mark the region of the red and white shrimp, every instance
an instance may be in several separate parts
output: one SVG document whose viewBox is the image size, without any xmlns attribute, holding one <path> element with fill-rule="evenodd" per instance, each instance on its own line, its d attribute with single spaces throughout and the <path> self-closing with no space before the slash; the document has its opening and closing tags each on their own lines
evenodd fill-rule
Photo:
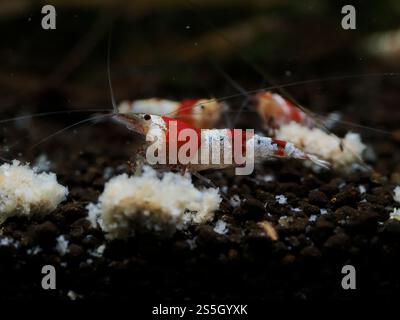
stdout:
<svg viewBox="0 0 400 320">
<path fill-rule="evenodd" d="M 265 129 L 272 134 L 275 138 L 289 141 L 306 152 L 316 155 L 321 158 L 328 161 L 336 168 L 345 168 L 357 162 L 366 167 L 363 163 L 362 158 L 362 154 L 366 147 L 361 141 L 361 137 L 357 134 L 349 132 L 343 139 L 326 130 L 327 122 L 322 125 L 310 113 L 310 115 L 289 101 L 278 94 L 269 92 L 261 92 L 255 96 L 256 109 L 263 121 Z M 327 120 L 333 120 L 328 118 Z"/>
<path fill-rule="evenodd" d="M 285 124 L 292 122 L 296 122 L 301 124 L 307 127 L 312 127 L 315 125 L 315 121 L 312 117 L 308 115 L 303 111 L 288 100 L 284 98 L 281 95 L 267 91 L 265 92 L 261 92 L 255 95 L 254 99 L 255 101 L 256 109 L 268 130 L 274 130 L 280 127 Z"/>
<path fill-rule="evenodd" d="M 219 120 L 222 112 L 225 107 L 225 105 L 213 99 L 186 99 L 181 102 L 163 99 L 152 98 L 150 99 L 136 100 L 131 102 L 129 101 L 123 101 L 118 107 L 118 112 L 123 114 L 134 113 L 144 113 L 162 116 L 168 116 L 172 118 L 176 118 L 184 121 L 196 128 L 214 128 Z"/>
<path fill-rule="evenodd" d="M 255 164 L 268 159 L 277 157 L 310 160 L 321 166 L 328 167 L 328 163 L 302 151 L 289 142 L 261 136 L 254 134 L 248 135 L 245 130 L 237 129 L 201 129 L 195 128 L 180 120 L 148 114 L 119 114 L 114 116 L 117 121 L 125 124 L 128 128 L 148 138 L 147 141 L 156 142 L 161 146 L 167 146 L 176 145 L 177 148 L 175 152 L 179 153 L 181 148 L 188 142 L 188 139 L 177 139 L 184 129 L 191 129 L 194 133 L 196 157 L 205 157 L 210 160 L 206 163 L 198 160 L 187 163 L 182 163 L 180 158 L 175 155 L 175 162 L 171 166 L 170 157 L 166 162 L 167 167 L 179 166 L 194 172 L 210 169 L 221 169 L 229 167 L 236 167 L 243 166 L 245 162 L 238 162 L 236 155 L 240 152 L 245 152 L 244 157 L 246 161 L 251 161 Z M 224 146 L 224 152 L 220 152 L 221 149 L 217 150 L 216 146 L 220 147 L 222 143 Z M 232 157 L 231 159 L 227 159 L 226 155 L 227 149 Z M 172 156 L 167 149 L 166 151 L 167 158 Z M 241 144 L 236 144 L 235 139 L 241 140 Z M 237 150 L 237 145 L 241 145 L 241 150 Z M 247 156 L 250 154 L 254 155 L 252 159 Z M 220 159 L 213 159 L 216 155 Z M 175 134 L 171 133 L 174 128 Z M 148 143 L 147 148 L 151 147 Z"/>
</svg>

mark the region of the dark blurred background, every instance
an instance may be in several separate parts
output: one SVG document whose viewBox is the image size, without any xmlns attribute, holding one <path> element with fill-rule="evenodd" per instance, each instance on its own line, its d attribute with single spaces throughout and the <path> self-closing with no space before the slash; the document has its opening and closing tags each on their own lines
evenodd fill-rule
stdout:
<svg viewBox="0 0 400 320">
<path fill-rule="evenodd" d="M 400 46 L 400 2 L 395 0 L 381 1 L 346 1 L 230 0 L 165 0 L 107 1 L 103 0 L 79 1 L 74 0 L 40 1 L 17 0 L 0 2 L 0 25 L 2 36 L 0 47 L 0 107 L 3 117 L 36 112 L 92 108 L 111 108 L 109 89 L 107 79 L 107 48 L 111 32 L 111 71 L 116 100 L 156 97 L 176 99 L 196 97 L 221 97 L 239 93 L 238 85 L 245 90 L 252 90 L 275 84 L 282 84 L 320 78 L 325 80 L 294 85 L 286 88 L 286 92 L 314 111 L 326 113 L 339 109 L 349 121 L 356 115 L 359 124 L 382 128 L 386 126 L 388 119 L 382 120 L 388 112 L 398 112 L 398 97 L 395 93 L 400 83 L 400 76 L 396 74 L 399 68 Z M 43 30 L 41 26 L 41 7 L 47 4 L 54 5 L 57 11 L 56 30 Z M 356 30 L 345 30 L 341 27 L 342 7 L 346 4 L 353 4 L 356 10 Z M 227 101 L 235 107 L 244 101 L 243 96 Z M 364 76 L 328 80 L 332 77 L 364 74 Z M 367 75 L 373 73 L 391 73 L 396 73 L 392 75 Z"/>
</svg>

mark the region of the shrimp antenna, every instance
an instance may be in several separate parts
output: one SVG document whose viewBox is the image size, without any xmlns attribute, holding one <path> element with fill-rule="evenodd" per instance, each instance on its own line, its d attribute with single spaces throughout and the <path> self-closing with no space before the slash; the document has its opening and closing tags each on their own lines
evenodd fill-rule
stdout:
<svg viewBox="0 0 400 320">
<path fill-rule="evenodd" d="M 112 84 L 111 77 L 110 58 L 111 49 L 112 29 L 112 25 L 111 27 L 108 40 L 107 59 L 107 74 L 110 92 L 112 107 L 113 105 L 113 110 L 114 114 L 117 114 L 118 113 L 118 109 L 116 103 L 113 89 Z"/>
<path fill-rule="evenodd" d="M 234 119 L 233 120 L 232 126 L 236 125 L 241 114 L 248 101 L 250 100 L 251 96 L 252 95 L 248 94 L 246 90 L 237 82 L 224 70 L 223 70 L 221 66 L 217 64 L 214 60 L 210 60 L 213 66 L 229 84 L 233 87 L 244 96 L 246 97 L 246 100 L 241 104 L 239 109 L 235 115 Z"/>
<path fill-rule="evenodd" d="M 111 117 L 113 114 L 108 113 L 108 114 L 97 115 L 83 120 L 75 123 L 69 126 L 63 128 L 48 136 L 40 141 L 29 148 L 30 151 L 43 143 L 56 136 L 62 133 L 79 125 L 89 122 L 102 119 L 109 117 Z"/>
<path fill-rule="evenodd" d="M 87 113 L 96 112 L 105 112 L 110 110 L 105 108 L 101 109 L 100 108 L 98 109 L 78 110 L 66 110 L 50 112 L 46 112 L 27 115 L 24 115 L 0 120 L 0 124 L 2 124 L 17 121 L 25 120 L 29 119 L 45 117 L 49 116 L 65 114 L 80 113 L 84 113 L 89 112 Z"/>
</svg>

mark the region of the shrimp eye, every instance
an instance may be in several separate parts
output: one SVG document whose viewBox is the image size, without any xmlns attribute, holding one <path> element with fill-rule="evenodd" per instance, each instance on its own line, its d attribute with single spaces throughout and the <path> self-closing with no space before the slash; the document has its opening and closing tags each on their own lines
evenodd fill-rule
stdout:
<svg viewBox="0 0 400 320">
<path fill-rule="evenodd" d="M 150 120 L 151 118 L 151 116 L 149 114 L 145 114 L 144 116 L 144 120 Z"/>
<path fill-rule="evenodd" d="M 205 108 L 205 106 L 204 105 L 200 105 L 200 107 L 203 111 Z"/>
</svg>

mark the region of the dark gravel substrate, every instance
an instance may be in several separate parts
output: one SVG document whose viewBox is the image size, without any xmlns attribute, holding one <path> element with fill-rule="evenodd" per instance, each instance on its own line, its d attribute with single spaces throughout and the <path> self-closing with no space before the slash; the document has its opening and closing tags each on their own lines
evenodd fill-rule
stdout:
<svg viewBox="0 0 400 320">
<path fill-rule="evenodd" d="M 288 299 L 309 300 L 317 299 L 394 298 L 399 292 L 399 269 L 400 221 L 388 219 L 394 204 L 392 192 L 399 178 L 399 140 L 395 137 L 373 136 L 368 142 L 374 147 L 377 160 L 372 163 L 378 172 L 356 172 L 348 174 L 333 171 L 316 174 L 299 162 L 271 161 L 258 168 L 252 176 L 236 177 L 230 172 L 212 172 L 207 175 L 217 186 L 226 187 L 226 196 L 239 195 L 242 200 L 239 207 L 234 208 L 224 200 L 212 223 L 192 228 L 186 232 L 177 232 L 172 239 L 164 239 L 154 235 L 140 235 L 127 240 L 107 242 L 101 231 L 90 228 L 85 207 L 88 202 L 95 202 L 106 181 L 104 172 L 115 174 L 129 171 L 126 162 L 131 145 L 124 144 L 132 139 L 123 129 L 119 131 L 111 124 L 102 124 L 101 129 L 85 128 L 77 133 L 63 135 L 43 146 L 43 151 L 51 155 L 53 166 L 61 182 L 70 188 L 69 200 L 48 217 L 33 217 L 30 221 L 20 218 L 11 218 L 2 226 L 0 240 L 6 237 L 14 239 L 19 245 L 0 245 L 0 272 L 1 284 L 0 297 L 9 299 L 48 298 L 69 300 L 68 292 L 72 291 L 84 299 L 120 298 L 129 299 L 133 297 L 148 301 L 202 301 L 206 299 L 260 301 L 271 299 Z M 52 291 L 41 290 L 41 267 L 46 264 L 55 265 L 57 272 L 57 289 Z M 341 269 L 346 264 L 354 265 L 357 271 L 357 290 L 344 291 L 340 285 L 342 277 Z M 68 254 L 62 256 L 55 250 L 56 238 L 63 234 L 69 242 Z M 267 220 L 277 230 L 279 239 L 275 242 L 265 233 L 258 222 Z M 218 218 L 227 223 L 228 231 L 226 235 L 217 234 L 213 229 Z M 32 122 L 30 130 L 41 132 L 46 122 Z M 285 195 L 288 204 L 278 204 L 275 195 Z M 105 244 L 104 254 L 96 254 L 96 249 Z M 275 178 L 268 182 L 262 180 L 267 174 Z M 390 116 L 391 124 L 394 116 L 400 121 L 400 116 L 395 113 Z M 6 136 L 16 132 L 9 130 L 4 132 Z M 365 189 L 365 193 L 360 192 L 360 185 Z M 27 140 L 25 148 L 32 142 Z M 34 155 L 26 152 L 28 158 Z"/>
</svg>

